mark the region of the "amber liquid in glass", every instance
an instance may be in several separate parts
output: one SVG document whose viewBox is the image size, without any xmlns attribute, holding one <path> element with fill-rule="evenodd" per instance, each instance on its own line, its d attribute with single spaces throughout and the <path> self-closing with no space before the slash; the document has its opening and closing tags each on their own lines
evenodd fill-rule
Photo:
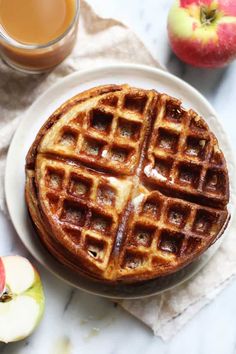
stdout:
<svg viewBox="0 0 236 354">
<path fill-rule="evenodd" d="M 52 41 L 58 39 L 65 34 L 73 22 L 76 12 L 76 0 L 0 0 L 0 32 L 17 43 L 29 46 L 45 46 Z M 16 48 L 14 48 L 14 42 L 12 46 L 6 45 L 2 42 L 2 51 L 3 57 L 7 57 L 12 61 L 18 62 L 22 66 L 32 66 L 33 70 L 38 65 L 38 70 L 42 69 L 46 69 L 48 62 L 48 67 L 57 65 L 60 62 L 67 56 L 73 47 L 72 42 L 72 35 L 68 35 L 68 41 L 64 37 L 59 49 L 59 42 L 55 47 L 43 51 L 42 49 L 33 51 L 28 51 Z M 55 52 L 55 58 L 52 57 Z"/>
<path fill-rule="evenodd" d="M 75 12 L 75 1 L 69 0 L 0 0 L 0 23 L 4 31 L 12 38 L 19 42 L 26 44 L 44 44 L 49 42 L 63 34 L 72 22 Z"/>
</svg>

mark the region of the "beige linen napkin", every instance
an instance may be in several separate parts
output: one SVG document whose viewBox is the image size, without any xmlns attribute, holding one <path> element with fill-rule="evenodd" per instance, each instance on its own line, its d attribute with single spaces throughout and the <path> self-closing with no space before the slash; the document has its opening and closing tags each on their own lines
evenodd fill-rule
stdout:
<svg viewBox="0 0 236 354">
<path fill-rule="evenodd" d="M 86 2 L 82 0 L 78 42 L 71 56 L 51 73 L 38 76 L 29 76 L 15 72 L 0 62 L 0 176 L 1 180 L 0 187 L 0 209 L 6 213 L 6 207 L 4 199 L 3 184 L 4 169 L 7 150 L 12 136 L 24 111 L 30 106 L 33 101 L 53 83 L 67 75 L 77 70 L 93 67 L 104 64 L 129 62 L 146 64 L 160 67 L 133 32 L 121 23 L 112 19 L 102 19 L 95 14 Z M 226 285 L 235 273 L 236 265 L 236 240 L 231 233 L 213 260 L 193 279 L 175 289 L 149 299 L 130 301 L 124 301 L 120 303 L 124 308 L 145 323 L 158 335 L 165 339 L 169 338 L 207 303 L 217 295 Z"/>
</svg>

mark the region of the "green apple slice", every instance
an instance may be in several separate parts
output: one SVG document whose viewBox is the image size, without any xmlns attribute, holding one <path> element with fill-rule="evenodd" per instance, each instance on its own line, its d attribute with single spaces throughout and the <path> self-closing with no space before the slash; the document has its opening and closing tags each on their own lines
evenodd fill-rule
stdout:
<svg viewBox="0 0 236 354">
<path fill-rule="evenodd" d="M 23 339 L 32 333 L 33 331 L 39 323 L 44 311 L 44 295 L 40 277 L 29 261 L 25 258 L 18 256 L 9 256 L 7 257 L 2 257 L 2 262 L 5 270 L 6 284 L 4 292 L 0 298 L 0 341 L 7 343 Z"/>
</svg>

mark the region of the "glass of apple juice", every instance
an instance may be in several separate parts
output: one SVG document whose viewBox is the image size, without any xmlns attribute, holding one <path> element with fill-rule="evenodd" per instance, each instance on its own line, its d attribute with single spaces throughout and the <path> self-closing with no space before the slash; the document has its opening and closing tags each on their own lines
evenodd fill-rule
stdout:
<svg viewBox="0 0 236 354">
<path fill-rule="evenodd" d="M 79 13 L 79 0 L 0 0 L 0 56 L 9 66 L 27 73 L 41 73 L 50 70 L 62 62 L 71 52 L 74 46 L 77 34 Z"/>
</svg>

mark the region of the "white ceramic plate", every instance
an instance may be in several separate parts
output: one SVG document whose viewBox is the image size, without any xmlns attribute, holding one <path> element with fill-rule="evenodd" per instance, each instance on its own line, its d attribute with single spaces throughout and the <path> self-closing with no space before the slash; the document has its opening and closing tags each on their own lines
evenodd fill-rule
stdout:
<svg viewBox="0 0 236 354">
<path fill-rule="evenodd" d="M 24 115 L 12 141 L 8 154 L 5 179 L 5 188 L 7 204 L 12 221 L 19 236 L 24 244 L 34 257 L 49 270 L 65 281 L 79 288 L 104 296 L 115 298 L 136 298 L 155 294 L 175 286 L 188 279 L 201 269 L 211 257 L 219 246 L 219 241 L 196 261 L 178 272 L 163 279 L 157 279 L 150 283 L 137 286 L 124 286 L 112 287 L 89 281 L 74 274 L 60 264 L 43 248 L 36 235 L 29 219 L 24 197 L 25 171 L 25 157 L 39 129 L 50 115 L 64 102 L 76 94 L 92 87 L 105 84 L 119 84 L 128 83 L 134 86 L 147 89 L 155 89 L 160 92 L 165 92 L 181 99 L 185 107 L 194 109 L 204 117 L 218 138 L 221 146 L 224 150 L 227 159 L 231 181 L 236 181 L 231 149 L 214 110 L 199 92 L 183 81 L 164 71 L 140 65 L 114 65 L 75 73 L 61 80 L 40 96 Z M 229 208 L 232 215 L 233 209 L 233 200 L 231 199 Z"/>
</svg>

